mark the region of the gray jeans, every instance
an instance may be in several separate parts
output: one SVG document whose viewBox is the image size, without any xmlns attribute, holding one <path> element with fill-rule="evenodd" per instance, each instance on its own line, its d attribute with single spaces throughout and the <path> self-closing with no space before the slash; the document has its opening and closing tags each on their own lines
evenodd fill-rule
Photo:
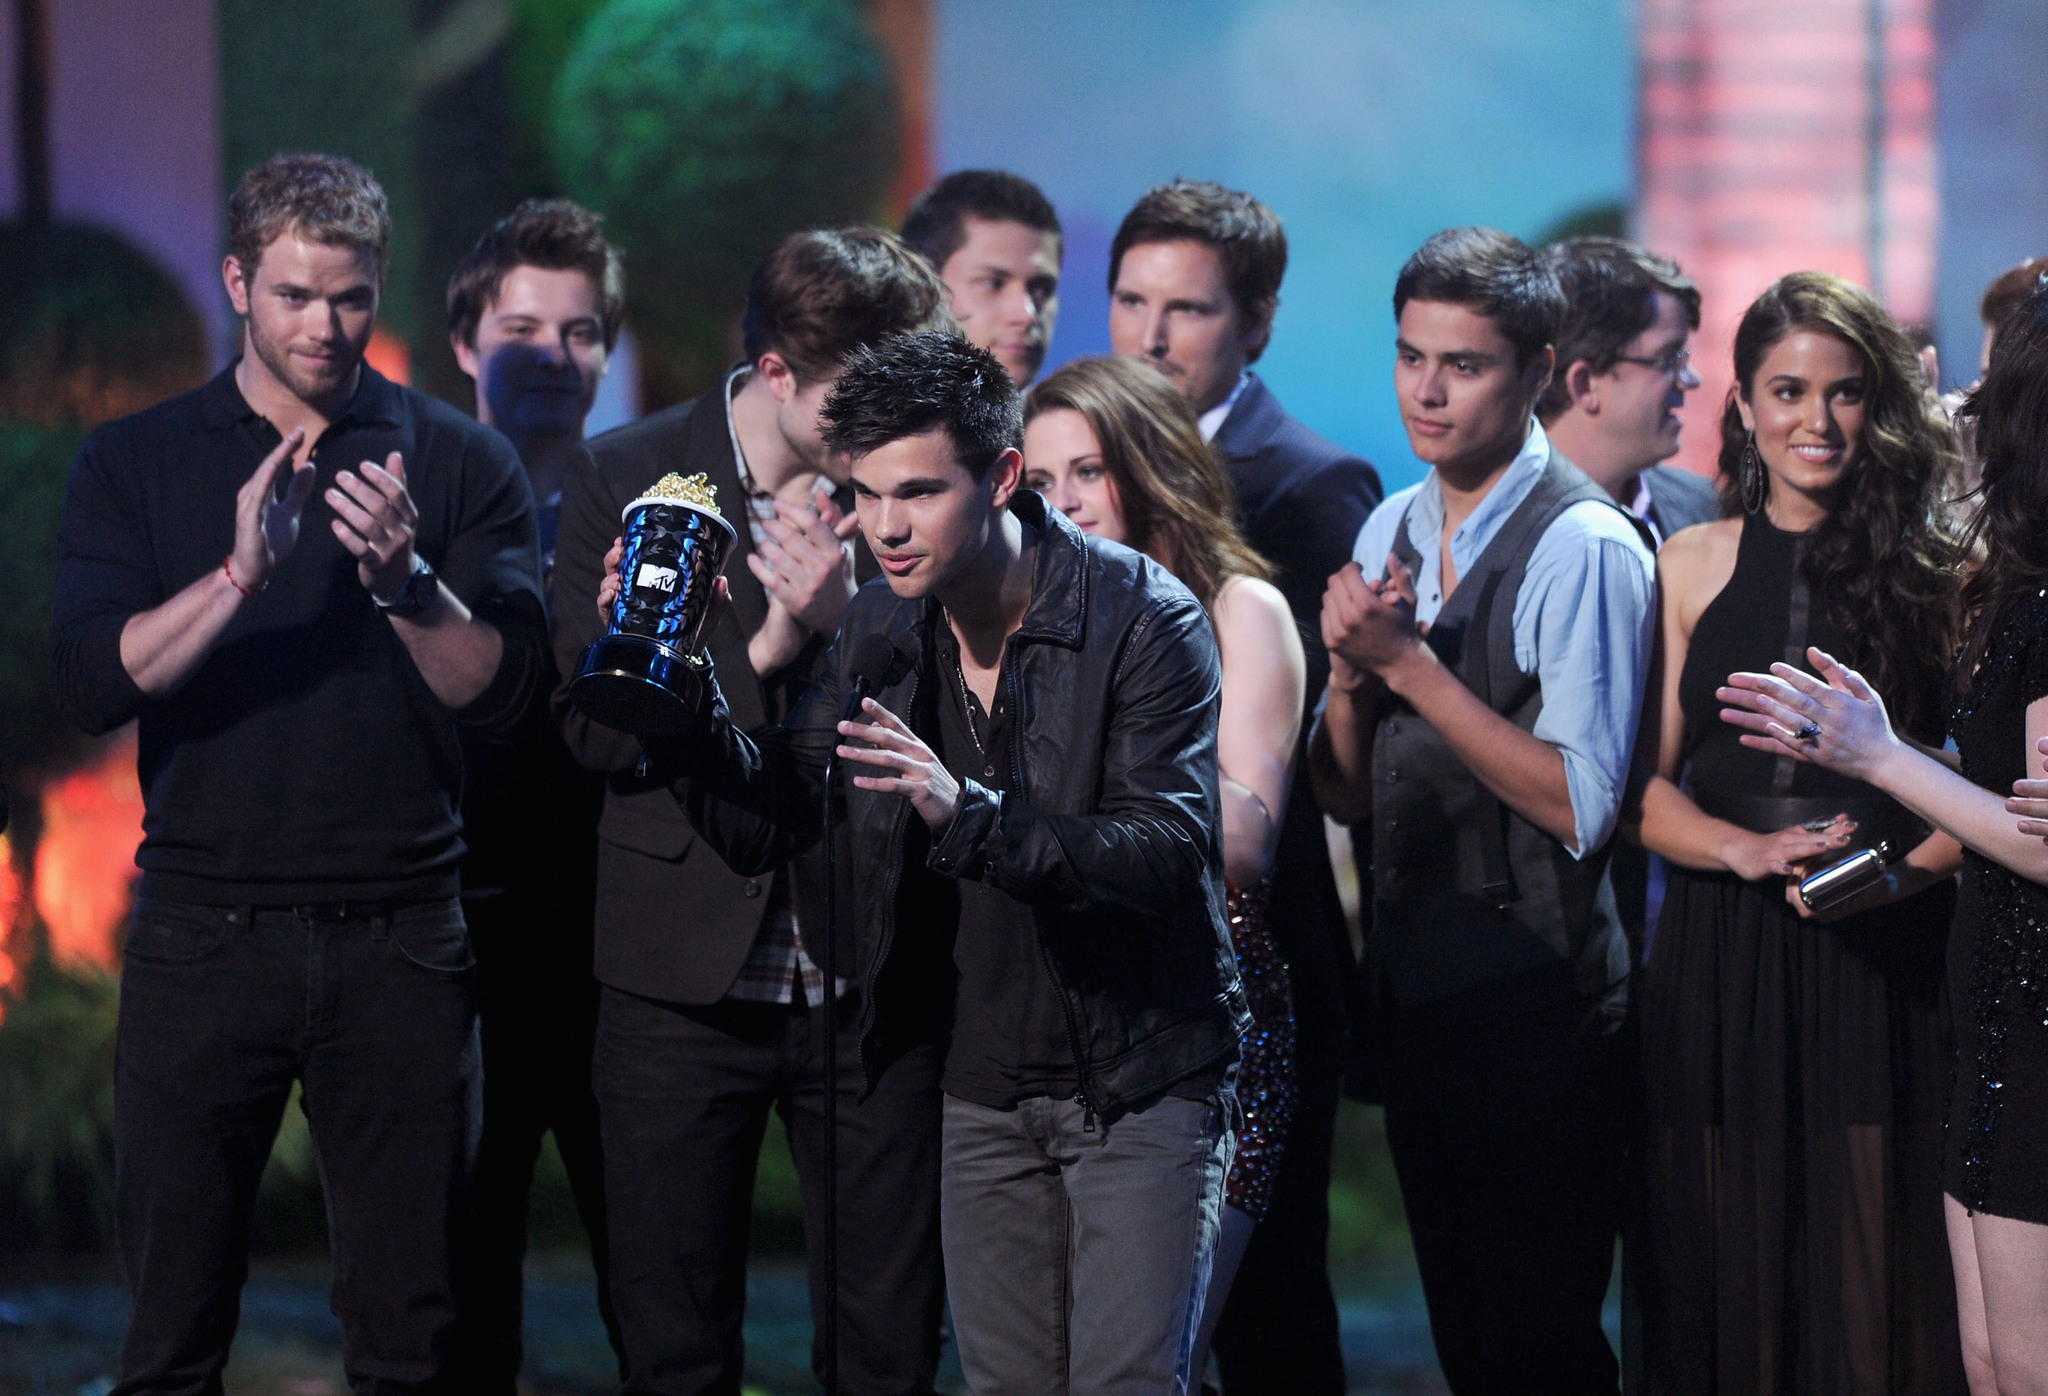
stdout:
<svg viewBox="0 0 2048 1396">
<path fill-rule="evenodd" d="M 974 1396 L 1159 1396 L 1193 1391 L 1200 1375 L 1189 1371 L 1218 1230 L 1223 1182 L 1234 1146 L 1225 1096 L 1202 1101 L 1161 1097 L 1107 1125 L 1089 1121 L 1077 1102 L 1035 1098 L 1008 1112 L 945 1098 L 941 1177 L 941 1230 L 949 1302 L 965 1375 Z"/>
</svg>

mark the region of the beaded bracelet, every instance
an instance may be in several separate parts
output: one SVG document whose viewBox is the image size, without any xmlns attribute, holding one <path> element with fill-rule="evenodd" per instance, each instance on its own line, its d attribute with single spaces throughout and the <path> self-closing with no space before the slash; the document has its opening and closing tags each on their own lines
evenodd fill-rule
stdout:
<svg viewBox="0 0 2048 1396">
<path fill-rule="evenodd" d="M 222 567 L 227 579 L 236 590 L 246 597 L 253 599 L 260 595 L 264 586 L 260 586 L 253 590 L 241 584 L 233 574 L 231 565 L 232 554 L 223 559 Z"/>
</svg>

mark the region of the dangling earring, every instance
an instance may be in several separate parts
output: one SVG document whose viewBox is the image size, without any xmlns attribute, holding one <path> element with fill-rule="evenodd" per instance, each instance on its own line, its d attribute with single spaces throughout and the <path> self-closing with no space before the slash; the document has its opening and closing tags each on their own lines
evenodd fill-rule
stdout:
<svg viewBox="0 0 2048 1396">
<path fill-rule="evenodd" d="M 1750 431 L 1740 464 L 1738 481 L 1742 503 L 1746 514 L 1755 515 L 1765 506 L 1768 490 L 1767 473 L 1758 452 L 1753 431 Z"/>
</svg>

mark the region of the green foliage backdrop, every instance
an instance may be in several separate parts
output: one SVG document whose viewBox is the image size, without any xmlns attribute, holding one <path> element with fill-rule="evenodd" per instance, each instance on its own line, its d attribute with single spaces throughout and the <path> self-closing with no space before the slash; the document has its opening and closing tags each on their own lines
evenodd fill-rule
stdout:
<svg viewBox="0 0 2048 1396">
<path fill-rule="evenodd" d="M 414 23 L 413 0 L 218 0 L 216 8 L 223 86 L 223 190 L 230 190 L 248 168 L 279 152 L 313 150 L 344 156 L 370 167 L 387 192 L 396 234 L 381 318 L 409 340 L 433 323 L 422 314 L 422 279 L 417 250 L 419 215 L 413 157 L 414 98 L 409 77 Z"/>
<path fill-rule="evenodd" d="M 899 140 L 893 91 L 885 59 L 852 0 L 614 0 L 584 24 L 557 80 L 553 134 L 554 164 L 570 195 L 607 215 L 609 232 L 627 249 L 629 300 L 657 399 L 674 400 L 710 381 L 727 352 L 723 331 L 738 310 L 750 272 L 778 237 L 801 228 L 862 221 L 871 216 L 895 172 Z"/>
</svg>

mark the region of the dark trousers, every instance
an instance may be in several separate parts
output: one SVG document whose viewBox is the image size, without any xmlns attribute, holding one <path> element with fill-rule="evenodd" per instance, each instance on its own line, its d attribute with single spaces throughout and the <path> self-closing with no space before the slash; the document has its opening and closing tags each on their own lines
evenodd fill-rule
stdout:
<svg viewBox="0 0 2048 1396">
<path fill-rule="evenodd" d="M 943 1218 L 948 1289 L 964 1373 L 974 1396 L 1188 1396 L 1200 1383 L 1190 1370 L 1219 1227 L 1223 1185 L 1232 1154 L 1234 1103 L 1220 1093 L 1202 1101 L 1160 1096 L 1108 1122 L 1071 1100 L 1028 1098 L 1006 1111 L 947 1096 L 944 1108 Z"/>
<path fill-rule="evenodd" d="M 1329 1195 L 1334 1128 L 1343 1071 L 1342 1050 L 1305 1043 L 1296 1063 L 1298 1099 L 1267 1212 L 1253 1232 L 1229 1294 L 1212 1343 L 1225 1389 L 1233 1396 L 1342 1396 L 1345 1390 L 1338 1312 L 1328 1273 Z"/>
<path fill-rule="evenodd" d="M 823 1118 L 825 1099 L 813 1012 L 730 1000 L 701 1008 L 643 998 L 607 986 L 602 990 L 594 1071 L 602 1123 L 612 1264 L 612 1294 L 624 1340 L 627 1396 L 738 1395 L 743 1369 L 742 1327 L 753 1183 L 769 1110 L 776 1109 L 786 1126 L 802 1192 L 814 1314 L 822 1310 Z M 943 1294 L 938 1225 L 941 1048 L 933 1042 L 889 1064 L 863 1101 L 857 1039 L 858 1004 L 851 995 L 842 1006 L 838 1116 L 839 1321 L 841 1390 L 848 1396 L 925 1396 L 934 1389 Z M 823 1347 L 814 1344 L 813 1369 L 823 1370 Z"/>
<path fill-rule="evenodd" d="M 608 1284 L 608 1249 L 598 1108 L 590 1079 L 599 990 L 590 968 L 589 908 L 554 906 L 530 896 L 509 894 L 467 901 L 465 909 L 477 955 L 484 1077 L 482 1134 L 475 1168 L 473 1236 L 456 1277 L 464 1392 L 513 1396 L 522 1360 L 523 1269 L 530 1192 L 543 1137 L 552 1131 L 592 1253 L 599 1310 L 615 1353 L 623 1352 Z"/>
<path fill-rule="evenodd" d="M 334 1272 L 332 1307 L 342 1326 L 344 1368 L 355 1393 L 451 1391 L 452 1257 L 458 1246 L 479 1117 L 480 1074 L 473 961 L 460 907 L 453 899 L 377 914 L 318 919 L 290 911 L 141 902 L 132 921 L 121 988 L 115 1070 L 116 1222 L 123 1268 L 134 1297 L 116 1393 L 218 1393 L 237 1319 L 259 1182 L 295 1079 L 299 1082 L 325 1189 Z"/>
<path fill-rule="evenodd" d="M 1594 1396 L 1617 1391 L 1618 1363 L 1600 1323 L 1622 1211 L 1624 1156 L 1634 1113 L 1632 1036 L 1572 991 L 1569 975 L 1541 970 L 1395 1013 L 1389 1034 L 1386 1129 L 1403 1194 L 1439 1359 L 1450 1388 L 1460 1396 Z"/>
</svg>

